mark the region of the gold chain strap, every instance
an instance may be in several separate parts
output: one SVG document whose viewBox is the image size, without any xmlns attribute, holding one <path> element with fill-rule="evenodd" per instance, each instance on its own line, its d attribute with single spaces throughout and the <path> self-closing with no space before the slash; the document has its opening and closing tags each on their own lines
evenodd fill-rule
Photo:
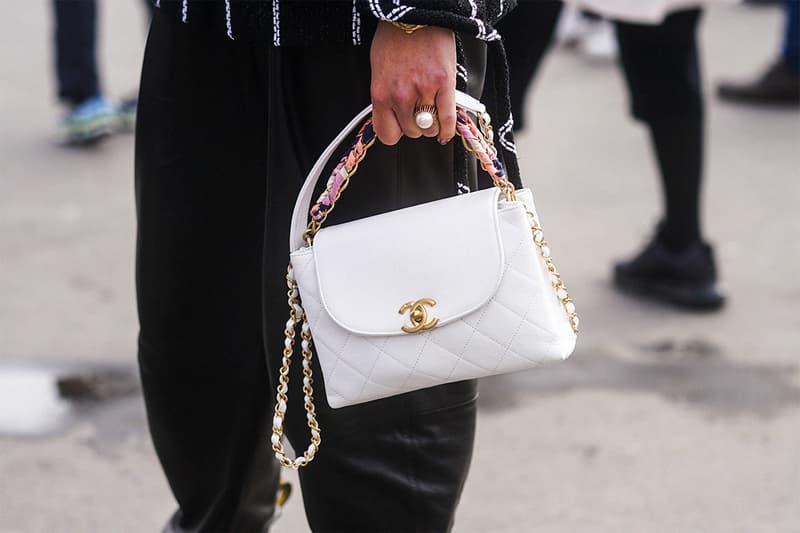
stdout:
<svg viewBox="0 0 800 533">
<path fill-rule="evenodd" d="M 575 304 L 567 291 L 563 281 L 553 261 L 548 243 L 544 238 L 543 230 L 535 213 L 528 211 L 534 242 L 546 265 L 552 286 L 568 319 L 573 332 L 577 334 L 580 321 L 577 315 Z M 477 116 L 480 130 L 483 134 L 483 139 L 481 139 L 490 150 L 492 154 L 496 155 L 497 151 L 493 141 L 494 136 L 489 115 L 480 112 Z M 503 190 L 510 201 L 515 200 L 513 184 L 507 181 L 505 182 L 511 189 L 510 195 L 495 179 L 495 185 Z M 470 144 L 464 141 L 465 149 L 472 151 Z M 491 171 L 484 166 L 483 168 L 491 175 Z"/>
<path fill-rule="evenodd" d="M 358 163 L 366 156 L 366 149 L 352 170 L 348 172 L 344 167 L 341 171 L 345 177 L 343 182 L 339 189 L 337 194 L 333 201 L 330 208 L 324 212 L 320 220 L 311 219 L 308 224 L 303 236 L 307 246 L 311 246 L 315 235 L 319 231 L 326 220 L 330 212 L 332 212 L 345 189 L 349 186 L 350 178 L 358 168 Z"/>
<path fill-rule="evenodd" d="M 477 139 L 482 143 L 484 151 L 490 154 L 492 158 L 497 158 L 497 150 L 493 142 L 494 136 L 494 132 L 491 123 L 491 117 L 487 112 L 476 113 L 479 131 L 483 135 Z M 516 201 L 515 189 L 513 184 L 507 178 L 499 179 L 497 178 L 493 169 L 488 167 L 486 163 L 476 154 L 477 160 L 482 168 L 491 178 L 495 187 L 501 190 L 508 201 Z M 467 151 L 475 153 L 474 149 L 464 136 L 461 136 L 461 140 L 464 147 Z"/>
<path fill-rule="evenodd" d="M 549 245 L 545 239 L 539 220 L 535 213 L 528 211 L 527 213 L 531 224 L 531 228 L 534 242 L 538 249 L 545 263 L 550 278 L 551 284 L 554 289 L 563 309 L 569 320 L 571 326 L 574 333 L 577 334 L 580 321 L 576 313 L 576 308 L 574 303 L 567 291 L 561 276 L 558 272 L 551 256 Z"/>
<path fill-rule="evenodd" d="M 331 211 L 332 212 L 341 196 L 348 186 L 351 178 L 358 169 L 361 162 L 366 156 L 367 152 L 373 145 L 377 136 L 374 136 L 369 142 L 363 146 L 363 150 L 353 164 L 352 168 L 348 169 L 343 166 L 339 171 L 344 178 L 344 180 L 331 204 L 330 208 L 325 211 L 319 221 L 311 219 L 303 235 L 304 240 L 309 248 L 312 244 L 313 238 L 321 228 Z"/>
<path fill-rule="evenodd" d="M 321 442 L 321 432 L 316 417 L 314 402 L 313 380 L 311 363 L 312 359 L 312 338 L 306 314 L 299 302 L 299 292 L 290 262 L 287 270 L 288 302 L 290 308 L 289 317 L 285 329 L 285 344 L 279 378 L 271 439 L 272 449 L 281 465 L 294 469 L 307 465 L 315 457 Z M 297 323 L 301 323 L 301 348 L 303 359 L 303 376 L 304 405 L 307 415 L 307 425 L 310 431 L 310 444 L 300 457 L 294 460 L 290 459 L 286 454 L 283 447 L 283 426 L 288 403 L 289 372 L 295 345 L 295 327 Z"/>
</svg>

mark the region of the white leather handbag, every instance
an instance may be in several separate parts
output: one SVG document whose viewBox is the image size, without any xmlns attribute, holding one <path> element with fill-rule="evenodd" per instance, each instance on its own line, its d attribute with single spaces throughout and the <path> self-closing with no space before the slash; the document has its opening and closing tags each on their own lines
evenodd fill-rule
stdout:
<svg viewBox="0 0 800 533">
<path fill-rule="evenodd" d="M 370 106 L 353 119 L 321 155 L 304 183 L 294 208 L 290 239 L 290 263 L 287 275 L 290 317 L 286 324 L 284 350 L 273 423 L 272 447 L 283 466 L 297 468 L 311 462 L 321 444 L 321 432 L 315 416 L 311 359 L 313 343 L 318 355 L 329 406 L 339 408 L 437 385 L 532 368 L 542 363 L 564 360 L 574 351 L 578 322 L 573 303 L 553 263 L 528 189 L 516 190 L 506 178 L 493 144 L 490 120 L 482 103 L 459 91 L 457 130 L 468 150 L 472 151 L 493 179 L 495 187 L 329 227 L 321 227 L 375 137 L 369 120 L 362 126 L 351 148 L 335 168 L 324 193 L 308 215 L 314 188 L 333 151 L 371 111 Z M 298 324 L 300 329 L 305 405 L 312 443 L 296 460 L 286 456 L 282 445 L 283 422 L 287 407 L 288 377 Z M 467 112 L 475 114 L 481 127 L 477 127 Z"/>
</svg>

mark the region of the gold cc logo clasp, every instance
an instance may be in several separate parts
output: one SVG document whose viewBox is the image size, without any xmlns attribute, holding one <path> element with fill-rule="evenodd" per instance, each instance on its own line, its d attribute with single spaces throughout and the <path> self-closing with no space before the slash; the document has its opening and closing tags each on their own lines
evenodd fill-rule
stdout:
<svg viewBox="0 0 800 533">
<path fill-rule="evenodd" d="M 404 314 L 408 311 L 411 323 L 406 325 L 402 326 L 402 330 L 407 333 L 415 333 L 432 329 L 438 324 L 439 318 L 428 319 L 428 311 L 426 307 L 431 307 L 436 305 L 436 301 L 429 298 L 424 298 L 419 300 L 405 303 L 399 310 L 399 314 Z"/>
</svg>

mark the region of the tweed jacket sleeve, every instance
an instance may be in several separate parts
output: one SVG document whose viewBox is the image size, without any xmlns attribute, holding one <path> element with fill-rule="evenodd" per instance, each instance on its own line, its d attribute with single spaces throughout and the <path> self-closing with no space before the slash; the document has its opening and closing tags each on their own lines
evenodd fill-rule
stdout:
<svg viewBox="0 0 800 533">
<path fill-rule="evenodd" d="M 230 39 L 268 41 L 277 46 L 302 46 L 324 44 L 363 44 L 368 42 L 372 31 L 379 20 L 441 26 L 488 42 L 501 40 L 493 25 L 516 5 L 517 0 L 151 0 L 159 8 L 184 22 L 208 27 L 214 31 L 225 32 Z"/>
<path fill-rule="evenodd" d="M 358 0 L 362 12 L 370 14 L 379 20 L 404 22 L 414 24 L 422 24 L 446 27 L 462 33 L 474 36 L 485 41 L 499 40 L 500 36 L 494 28 L 496 22 L 516 5 L 516 0 Z"/>
<path fill-rule="evenodd" d="M 487 43 L 488 58 L 484 99 L 494 118 L 496 141 L 510 178 L 518 187 L 521 183 L 512 130 L 513 124 L 508 87 L 507 63 L 501 37 L 494 27 L 495 23 L 515 7 L 518 0 L 151 0 L 164 14 L 178 19 L 187 24 L 224 34 L 231 40 L 271 42 L 273 46 L 363 45 L 369 43 L 378 21 L 399 22 L 445 27 L 454 30 L 460 36 L 472 36 Z M 459 89 L 467 81 L 459 76 Z"/>
</svg>

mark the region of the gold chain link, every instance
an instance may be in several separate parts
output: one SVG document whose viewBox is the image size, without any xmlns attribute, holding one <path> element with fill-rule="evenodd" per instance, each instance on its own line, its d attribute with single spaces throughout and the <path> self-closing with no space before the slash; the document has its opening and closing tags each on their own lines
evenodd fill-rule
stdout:
<svg viewBox="0 0 800 533">
<path fill-rule="evenodd" d="M 544 238 L 543 232 L 537 216 L 532 212 L 528 211 L 534 243 L 537 247 L 545 263 L 551 283 L 561 304 L 562 308 L 567 316 L 574 333 L 577 334 L 580 321 L 576 313 L 575 305 L 568 293 L 561 277 L 556 268 L 551 256 L 550 250 L 547 242 Z"/>
<path fill-rule="evenodd" d="M 290 262 L 288 267 L 286 279 L 288 288 L 287 296 L 290 309 L 289 318 L 286 324 L 285 332 L 285 344 L 277 391 L 271 442 L 276 457 L 282 466 L 297 469 L 311 462 L 319 449 L 321 441 L 321 431 L 317 422 L 314 401 L 312 366 L 312 339 L 307 317 L 298 300 L 299 293 Z M 295 344 L 295 327 L 297 323 L 301 323 L 301 349 L 303 357 L 303 376 L 304 405 L 307 415 L 307 425 L 311 434 L 309 447 L 295 460 L 290 459 L 286 454 L 283 447 L 283 429 L 288 400 L 289 373 Z"/>
<path fill-rule="evenodd" d="M 479 140 L 483 141 L 486 149 L 491 154 L 493 158 L 497 158 L 497 150 L 493 142 L 494 134 L 490 118 L 488 113 L 476 113 L 479 129 L 483 135 Z M 516 201 L 515 189 L 513 184 L 507 179 L 501 181 L 495 177 L 493 173 L 480 158 L 477 158 L 482 168 L 492 179 L 494 185 L 502 191 L 508 201 Z M 467 141 L 462 136 L 462 142 L 467 151 L 473 152 L 472 148 Z"/>
<path fill-rule="evenodd" d="M 314 237 L 326 220 L 329 214 L 334 208 L 342 194 L 349 184 L 351 176 L 354 175 L 358 168 L 360 163 L 364 158 L 368 150 L 374 143 L 376 137 L 374 137 L 368 144 L 364 145 L 363 151 L 352 167 L 348 172 L 344 167 L 340 170 L 346 172 L 344 180 L 331 204 L 330 208 L 323 212 L 322 216 L 319 221 L 312 219 L 308 224 L 303 236 L 307 246 L 311 246 Z"/>
<path fill-rule="evenodd" d="M 340 187 L 335 199 L 333 201 L 330 208 L 323 212 L 322 217 L 318 220 L 312 219 L 308 224 L 303 236 L 306 243 L 309 248 L 313 242 L 313 238 L 320 229 L 330 213 L 335 207 L 336 203 L 345 189 L 346 189 L 349 184 L 351 177 L 358 165 L 356 165 L 352 171 L 347 173 L 345 179 Z"/>
</svg>

